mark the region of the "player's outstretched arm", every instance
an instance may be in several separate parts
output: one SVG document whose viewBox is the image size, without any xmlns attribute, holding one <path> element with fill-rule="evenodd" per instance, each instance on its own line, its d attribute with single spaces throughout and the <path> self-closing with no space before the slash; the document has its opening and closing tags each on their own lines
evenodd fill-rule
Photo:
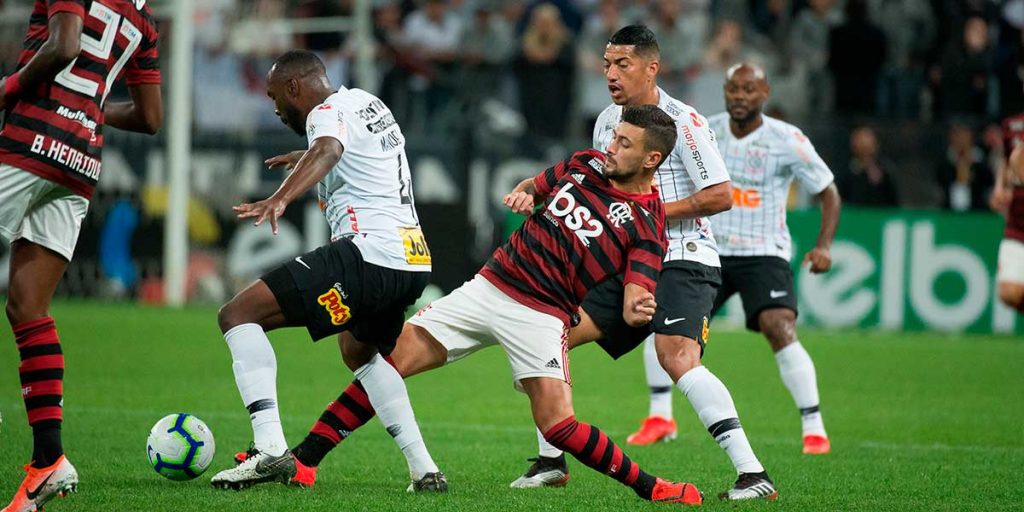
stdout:
<svg viewBox="0 0 1024 512">
<path fill-rule="evenodd" d="M 710 216 L 731 209 L 733 202 L 731 182 L 725 181 L 707 187 L 686 198 L 676 201 L 665 203 L 665 214 L 667 220 L 682 220 Z"/>
<path fill-rule="evenodd" d="M 59 72 L 70 64 L 79 55 L 83 21 L 80 15 L 68 12 L 58 12 L 50 17 L 48 21 L 49 36 L 36 53 L 20 70 L 6 77 L 0 85 L 0 111 L 15 101 L 21 91 L 33 89 L 40 84 L 52 81 Z"/>
<path fill-rule="evenodd" d="M 640 327 L 650 322 L 655 314 L 656 308 L 655 296 L 644 287 L 633 283 L 627 283 L 624 287 L 623 318 L 627 324 L 633 327 Z"/>
<path fill-rule="evenodd" d="M 237 219 L 256 218 L 254 225 L 258 226 L 268 220 L 275 235 L 278 231 L 277 220 L 284 212 L 288 204 L 318 183 L 337 164 L 343 153 L 344 149 L 340 141 L 332 137 L 321 137 L 312 142 L 309 149 L 296 165 L 294 172 L 288 175 L 275 193 L 267 199 L 253 203 L 246 203 L 232 208 L 238 213 Z"/>
<path fill-rule="evenodd" d="M 125 102 L 108 102 L 104 107 L 105 124 L 119 129 L 146 134 L 156 134 L 162 126 L 163 116 L 163 108 L 161 88 L 159 84 L 137 84 L 128 87 L 132 100 Z"/>
<path fill-rule="evenodd" d="M 297 150 L 285 154 L 272 157 L 265 160 L 265 164 L 272 168 L 284 165 L 286 171 L 292 171 L 305 154 L 307 150 Z"/>
<path fill-rule="evenodd" d="M 524 215 L 531 215 L 535 205 L 543 201 L 537 192 L 534 183 L 534 178 L 527 178 L 519 183 L 512 191 L 504 197 L 503 203 L 512 210 L 513 213 Z"/>
<path fill-rule="evenodd" d="M 836 186 L 833 182 L 817 195 L 821 206 L 821 226 L 815 247 L 804 256 L 803 264 L 810 264 L 811 273 L 823 273 L 829 270 L 832 263 L 830 253 L 830 248 L 834 239 L 839 221 L 841 208 L 841 199 Z"/>
</svg>

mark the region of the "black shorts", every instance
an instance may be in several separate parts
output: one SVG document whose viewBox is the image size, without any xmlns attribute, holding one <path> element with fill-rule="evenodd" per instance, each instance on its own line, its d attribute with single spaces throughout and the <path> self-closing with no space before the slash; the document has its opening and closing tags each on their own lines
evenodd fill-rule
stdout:
<svg viewBox="0 0 1024 512">
<path fill-rule="evenodd" d="M 723 283 L 715 300 L 714 311 L 717 312 L 724 303 L 734 294 L 738 292 L 741 297 L 746 318 L 746 327 L 755 332 L 760 330 L 758 318 L 761 311 L 772 308 L 785 308 L 797 313 L 797 300 L 792 271 L 788 262 L 782 258 L 773 256 L 721 257 Z"/>
<path fill-rule="evenodd" d="M 621 275 L 609 280 L 592 290 L 585 298 L 582 307 L 605 335 L 596 342 L 612 357 L 617 359 L 640 345 L 652 332 L 664 334 L 685 336 L 697 340 L 703 349 L 708 333 L 708 322 L 721 277 L 719 268 L 688 261 L 671 261 L 665 263 L 659 276 L 656 297 L 658 308 L 651 324 L 638 328 L 630 327 L 622 317 L 623 303 L 623 280 Z"/>
<path fill-rule="evenodd" d="M 343 238 L 287 262 L 261 277 L 273 293 L 289 326 L 305 326 L 314 341 L 348 330 L 358 341 L 374 345 L 385 355 L 390 354 L 403 327 L 406 309 L 417 300 L 430 279 L 430 272 L 416 272 L 392 269 L 365 262 L 357 246 L 349 239 Z"/>
</svg>

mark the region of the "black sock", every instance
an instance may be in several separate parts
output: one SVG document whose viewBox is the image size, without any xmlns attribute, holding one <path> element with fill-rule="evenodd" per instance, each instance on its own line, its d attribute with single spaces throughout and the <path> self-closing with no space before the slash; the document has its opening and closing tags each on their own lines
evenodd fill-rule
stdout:
<svg viewBox="0 0 1024 512">
<path fill-rule="evenodd" d="M 45 468 L 55 463 L 63 453 L 61 434 L 61 420 L 42 420 L 33 424 L 33 461 L 32 465 L 37 468 Z"/>
<path fill-rule="evenodd" d="M 329 440 L 316 434 L 310 434 L 307 435 L 303 441 L 291 451 L 296 459 L 304 465 L 312 467 L 318 466 L 324 458 L 336 445 Z"/>
<path fill-rule="evenodd" d="M 640 469 L 640 471 L 637 480 L 630 486 L 639 497 L 646 500 L 652 500 L 653 490 L 656 483 L 656 478 Z"/>
</svg>

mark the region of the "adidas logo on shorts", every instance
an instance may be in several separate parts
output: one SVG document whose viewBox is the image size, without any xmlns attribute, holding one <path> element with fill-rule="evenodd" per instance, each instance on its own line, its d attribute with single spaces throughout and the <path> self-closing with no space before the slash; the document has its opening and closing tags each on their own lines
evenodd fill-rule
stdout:
<svg viewBox="0 0 1024 512">
<path fill-rule="evenodd" d="M 555 358 L 554 358 L 548 362 L 545 366 L 546 368 L 561 369 L 561 367 L 557 359 Z"/>
</svg>

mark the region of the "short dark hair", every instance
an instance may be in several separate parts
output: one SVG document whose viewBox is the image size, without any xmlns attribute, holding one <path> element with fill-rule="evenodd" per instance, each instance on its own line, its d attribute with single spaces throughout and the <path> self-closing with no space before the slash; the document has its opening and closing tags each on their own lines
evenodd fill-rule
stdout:
<svg viewBox="0 0 1024 512">
<path fill-rule="evenodd" d="M 274 69 L 276 74 L 283 78 L 299 78 L 311 75 L 326 75 L 326 68 L 322 60 L 313 52 L 306 50 L 291 50 L 286 52 L 276 59 L 274 63 Z"/>
<path fill-rule="evenodd" d="M 625 107 L 622 112 L 621 121 L 634 125 L 644 130 L 644 149 L 658 151 L 662 154 L 662 159 L 658 163 L 658 167 L 672 153 L 677 141 L 677 130 L 674 120 L 666 113 L 656 105 L 640 105 Z"/>
<path fill-rule="evenodd" d="M 608 43 L 614 45 L 630 45 L 634 46 L 636 54 L 646 58 L 656 58 L 660 57 L 660 51 L 656 36 L 647 26 L 640 24 L 635 24 L 624 27 L 615 32 L 609 39 Z"/>
</svg>

